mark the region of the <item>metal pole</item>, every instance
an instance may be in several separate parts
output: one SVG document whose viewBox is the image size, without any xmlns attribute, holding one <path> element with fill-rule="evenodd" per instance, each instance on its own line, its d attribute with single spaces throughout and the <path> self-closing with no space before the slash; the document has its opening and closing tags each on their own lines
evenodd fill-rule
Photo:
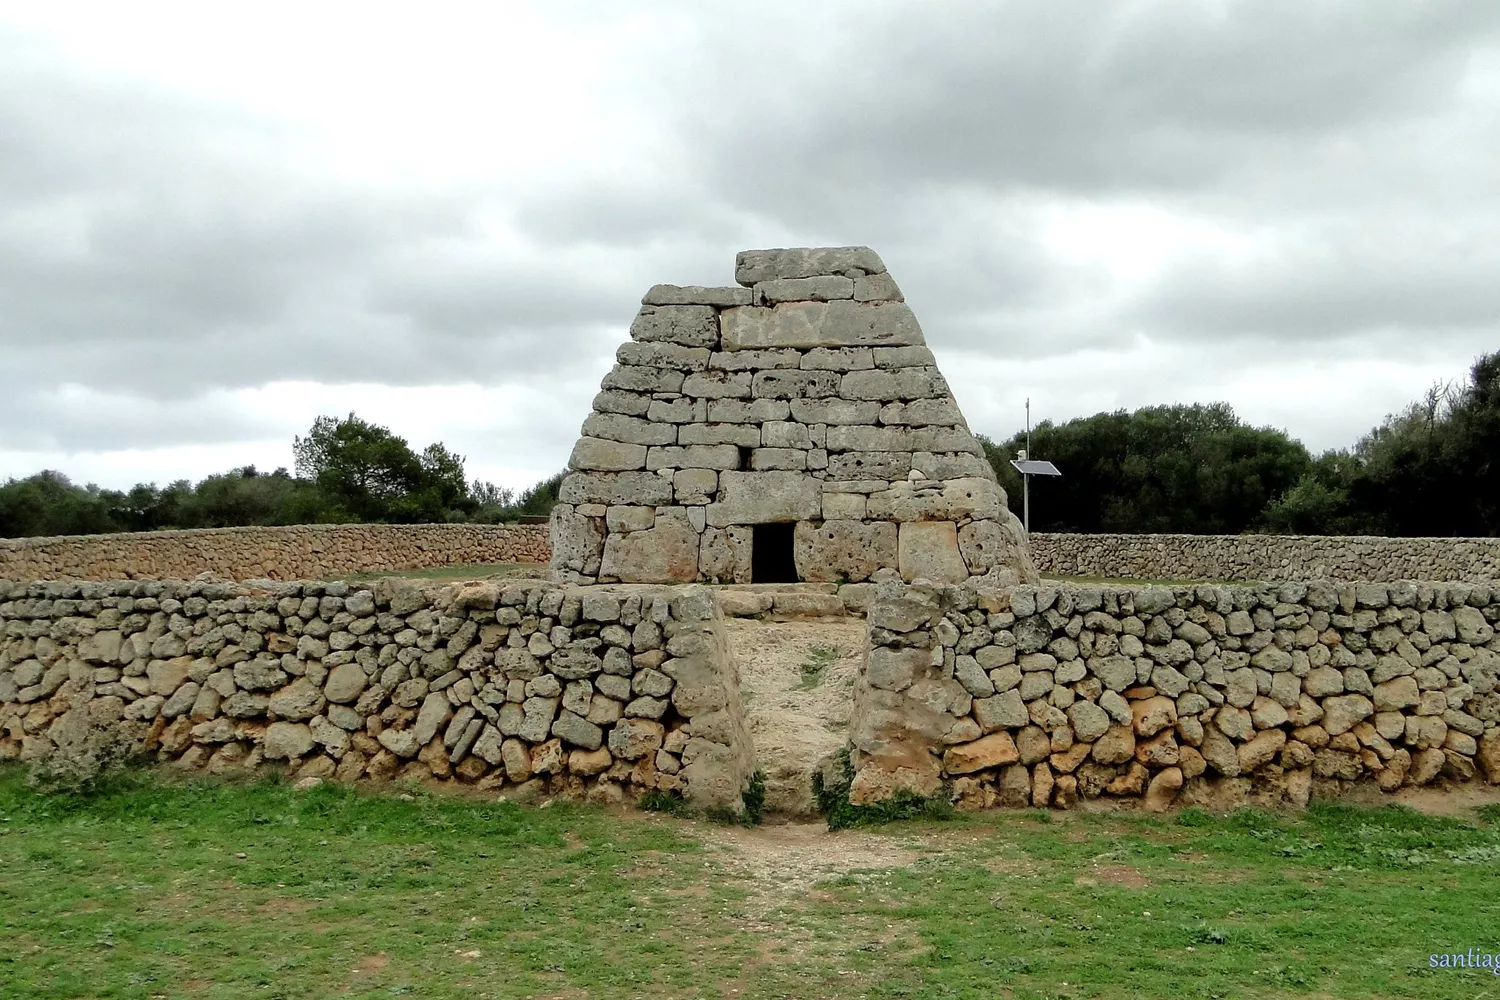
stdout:
<svg viewBox="0 0 1500 1000">
<path fill-rule="evenodd" d="M 1029 474 L 1023 473 L 1023 514 L 1024 528 L 1029 537 L 1030 532 L 1029 515 Z M 1027 396 L 1025 406 L 1026 416 L 1025 420 L 1027 459 L 1031 457 L 1030 425 L 1029 412 L 1029 398 Z"/>
</svg>

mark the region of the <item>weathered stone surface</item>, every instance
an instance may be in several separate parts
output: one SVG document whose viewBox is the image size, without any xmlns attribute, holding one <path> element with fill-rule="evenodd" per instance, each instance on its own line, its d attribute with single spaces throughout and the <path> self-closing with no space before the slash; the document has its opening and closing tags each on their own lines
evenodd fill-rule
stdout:
<svg viewBox="0 0 1500 1000">
<path fill-rule="evenodd" d="M 658 305 L 643 305 L 631 326 L 630 335 L 633 340 L 644 342 L 667 342 L 693 347 L 717 348 L 719 343 L 719 320 L 717 310 L 708 304 L 662 304 Z"/>
<path fill-rule="evenodd" d="M 997 766 L 1015 763 L 1020 760 L 1020 754 L 1011 735 L 1006 732 L 995 732 L 971 743 L 947 749 L 943 757 L 943 770 L 950 775 L 965 774 Z"/>
<path fill-rule="evenodd" d="M 788 471 L 755 472 L 724 471 L 720 473 L 718 499 L 707 507 L 708 524 L 714 527 L 793 521 L 815 520 L 821 516 L 821 485 L 819 481 L 801 473 Z"/>
<path fill-rule="evenodd" d="M 599 504 L 665 505 L 671 502 L 672 490 L 671 482 L 653 472 L 637 471 L 633 472 L 573 472 L 565 477 L 559 490 L 559 502 L 563 504 Z"/>
<path fill-rule="evenodd" d="M 842 300 L 829 302 L 790 302 L 770 307 L 742 307 L 725 310 L 720 317 L 722 348 L 727 351 L 776 347 L 797 348 L 922 345 L 924 341 L 920 326 L 909 308 L 903 302 L 860 302 Z"/>
<path fill-rule="evenodd" d="M 700 535 L 680 508 L 671 508 L 657 515 L 654 527 L 646 531 L 612 534 L 606 538 L 599 573 L 602 578 L 634 583 L 692 582 L 698 578 Z"/>
<path fill-rule="evenodd" d="M 273 722 L 266 728 L 262 749 L 263 756 L 269 760 L 294 760 L 305 755 L 311 751 L 314 745 L 312 733 L 308 726 L 301 723 L 291 722 Z"/>
<path fill-rule="evenodd" d="M 897 561 L 897 526 L 891 523 L 830 520 L 820 523 L 809 521 L 798 522 L 794 531 L 794 559 L 800 579 L 811 582 L 857 582 L 866 580 L 879 568 L 891 565 Z"/>
<path fill-rule="evenodd" d="M 883 274 L 887 270 L 877 253 L 868 247 L 852 246 L 824 248 L 784 248 L 740 251 L 735 260 L 735 280 L 746 287 L 778 279 L 803 278 L 825 275 L 846 275 L 850 270 L 857 270 L 866 275 Z"/>
<path fill-rule="evenodd" d="M 910 581 L 921 578 L 937 583 L 960 583 L 970 575 L 960 553 L 956 525 L 949 521 L 902 522 L 899 527 L 898 544 L 898 567 L 903 579 Z"/>
<path fill-rule="evenodd" d="M 723 308 L 751 304 L 753 294 L 749 288 L 733 286 L 716 287 L 658 284 L 649 289 L 642 299 L 642 305 L 703 305 Z"/>
<path fill-rule="evenodd" d="M 647 448 L 643 445 L 618 442 L 589 437 L 581 437 L 575 445 L 569 461 L 569 468 L 576 470 L 611 471 L 637 470 L 646 467 Z"/>
</svg>

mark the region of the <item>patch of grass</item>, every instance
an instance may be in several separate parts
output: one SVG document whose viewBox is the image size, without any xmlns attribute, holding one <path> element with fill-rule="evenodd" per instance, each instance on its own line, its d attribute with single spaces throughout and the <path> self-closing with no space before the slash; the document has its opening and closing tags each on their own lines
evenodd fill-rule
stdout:
<svg viewBox="0 0 1500 1000">
<path fill-rule="evenodd" d="M 956 814 L 946 789 L 933 797 L 923 797 L 907 792 L 902 792 L 885 801 L 866 805 L 853 805 L 848 798 L 854 772 L 848 749 L 843 749 L 836 755 L 831 767 L 815 769 L 812 776 L 813 796 L 819 810 L 826 818 L 829 831 L 861 826 L 875 826 L 907 820 L 948 820 Z"/>
<path fill-rule="evenodd" d="M 497 563 L 493 564 L 473 564 L 449 566 L 422 570 L 402 570 L 361 572 L 337 575 L 329 578 L 354 583 L 366 583 L 388 578 L 427 581 L 455 581 L 478 580 L 493 578 L 512 579 L 535 579 L 546 578 L 548 571 L 546 564 L 528 563 Z"/>
<path fill-rule="evenodd" d="M 689 819 L 557 802 L 542 809 L 418 791 L 408 799 L 326 785 L 299 794 L 277 781 L 171 783 L 165 772 L 112 779 L 85 796 L 41 796 L 27 789 L 20 769 L 0 767 L 0 997 L 10 998 L 325 997 L 517 998 L 540 996 L 737 1000 L 806 997 L 1122 1000 L 1129 998 L 1470 998 L 1498 994 L 1489 969 L 1430 969 L 1427 955 L 1496 948 L 1500 831 L 1493 818 L 1427 817 L 1405 809 L 1317 805 L 1303 813 L 1183 811 L 1175 817 L 1113 812 L 993 812 L 938 826 L 920 821 L 828 839 L 817 884 L 783 875 L 807 850 L 806 834 L 720 831 Z"/>
<path fill-rule="evenodd" d="M 829 667 L 839 659 L 842 654 L 841 650 L 824 644 L 814 644 L 808 648 L 808 659 L 800 666 L 800 679 L 796 690 L 810 690 L 817 687 L 822 681 Z"/>
</svg>

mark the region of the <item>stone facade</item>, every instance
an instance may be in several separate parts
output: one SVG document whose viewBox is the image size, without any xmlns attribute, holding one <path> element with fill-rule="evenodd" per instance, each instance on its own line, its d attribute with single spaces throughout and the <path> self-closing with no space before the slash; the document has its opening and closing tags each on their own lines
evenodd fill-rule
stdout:
<svg viewBox="0 0 1500 1000">
<path fill-rule="evenodd" d="M 1261 535 L 1216 536 L 1179 534 L 1067 534 L 1035 533 L 1030 536 L 1031 552 L 1039 570 L 1047 575 L 1149 580 L 1346 580 L 1350 581 L 1453 580 L 1473 583 L 1500 580 L 1500 538 L 1422 538 Z"/>
<path fill-rule="evenodd" d="M 520 797 L 565 794 L 617 802 L 630 790 L 677 791 L 699 806 L 740 812 L 755 755 L 740 712 L 738 674 L 725 645 L 718 603 L 705 587 L 569 589 L 541 583 L 468 583 L 432 591 L 384 580 L 372 587 L 335 583 L 233 584 L 205 581 L 15 583 L 0 579 L 0 759 L 34 759 L 67 751 L 100 729 L 111 730 L 180 767 L 218 772 L 272 763 L 297 776 L 384 781 L 398 776 L 461 781 Z"/>
<path fill-rule="evenodd" d="M 881 585 L 868 612 L 870 644 L 851 723 L 852 802 L 869 803 L 902 791 L 931 796 L 946 783 L 965 806 L 1067 806 L 1081 796 L 1144 796 L 1148 807 L 1200 803 L 1231 805 L 1251 799 L 1306 804 L 1310 795 L 1333 796 L 1363 778 L 1385 791 L 1442 780 L 1500 782 L 1500 587 L 1462 584 L 1313 582 L 1249 587 L 1120 588 L 1068 586 L 989 591 L 972 588 Z"/>
<path fill-rule="evenodd" d="M 0 579 L 47 580 L 66 578 L 92 580 L 191 578 L 207 572 L 229 579 L 326 579 L 343 573 L 426 569 L 446 566 L 508 562 L 546 563 L 550 554 L 546 525 L 490 525 L 434 524 L 407 525 L 353 524 L 228 528 L 96 535 L 0 539 Z"/>
<path fill-rule="evenodd" d="M 736 288 L 657 286 L 649 291 L 583 426 L 552 519 L 552 567 L 557 579 L 575 582 L 714 582 L 861 581 L 886 567 L 906 578 L 956 583 L 981 575 L 1000 585 L 1036 580 L 1023 531 L 927 348 L 919 324 L 879 257 L 867 247 L 743 251 L 736 260 Z"/>
</svg>

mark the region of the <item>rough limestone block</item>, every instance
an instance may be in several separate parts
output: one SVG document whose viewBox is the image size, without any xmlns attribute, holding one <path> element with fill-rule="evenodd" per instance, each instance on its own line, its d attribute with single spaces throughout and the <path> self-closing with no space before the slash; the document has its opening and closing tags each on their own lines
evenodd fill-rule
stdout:
<svg viewBox="0 0 1500 1000">
<path fill-rule="evenodd" d="M 654 526 L 650 530 L 607 535 L 599 572 L 600 579 L 611 579 L 629 583 L 659 583 L 690 582 L 697 578 L 699 554 L 699 535 L 681 508 L 669 508 L 658 512 Z"/>
<path fill-rule="evenodd" d="M 604 542 L 604 526 L 600 519 L 578 515 L 568 503 L 559 503 L 554 509 L 550 522 L 551 567 L 554 573 L 565 572 L 593 576 L 598 573 Z"/>
<path fill-rule="evenodd" d="M 676 393 L 680 391 L 685 377 L 683 372 L 670 369 L 645 366 L 616 366 L 601 382 L 602 389 L 612 389 L 640 393 Z"/>
<path fill-rule="evenodd" d="M 682 397 L 670 400 L 651 400 L 646 413 L 647 419 L 653 422 L 672 423 L 687 423 L 706 419 L 707 408 L 705 401 Z"/>
<path fill-rule="evenodd" d="M 922 331 L 910 309 L 903 303 L 856 303 L 849 299 L 825 303 L 813 302 L 784 303 L 773 307 L 750 306 L 725 310 L 720 317 L 722 348 L 727 351 L 776 347 L 814 348 L 819 347 L 910 346 L 924 344 Z"/>
<path fill-rule="evenodd" d="M 748 402 L 736 399 L 715 399 L 707 401 L 707 410 L 706 421 L 712 423 L 760 423 L 770 421 L 786 421 L 791 414 L 790 402 L 783 400 L 756 399 Z"/>
<path fill-rule="evenodd" d="M 615 413 L 638 417 L 647 415 L 652 402 L 649 396 L 634 392 L 615 389 L 604 389 L 595 396 L 592 405 L 592 410 L 597 413 Z"/>
<path fill-rule="evenodd" d="M 622 532 L 647 530 L 653 527 L 655 522 L 655 509 L 651 507 L 630 506 L 621 505 L 608 508 L 606 515 L 606 525 L 609 532 L 624 531 Z"/>
<path fill-rule="evenodd" d="M 719 341 L 718 311 L 710 305 L 643 305 L 631 326 L 630 335 L 632 340 L 643 342 L 666 342 L 691 347 L 717 348 Z"/>
<path fill-rule="evenodd" d="M 642 305 L 702 305 L 722 308 L 750 304 L 752 300 L 751 289 L 735 286 L 682 286 L 666 284 L 659 284 L 653 286 L 642 298 Z"/>
<path fill-rule="evenodd" d="M 871 348 L 816 348 L 807 352 L 801 356 L 800 367 L 809 370 L 823 370 L 841 372 L 872 369 L 874 365 Z"/>
<path fill-rule="evenodd" d="M 982 455 L 982 450 L 976 439 L 965 430 L 957 428 L 929 427 L 883 427 L 867 425 L 829 426 L 825 446 L 831 451 L 845 451 L 966 452 Z"/>
<path fill-rule="evenodd" d="M 822 497 L 822 515 L 825 520 L 864 520 L 866 509 L 866 498 L 863 494 L 829 492 L 825 487 Z"/>
<path fill-rule="evenodd" d="M 578 439 L 570 456 L 569 468 L 575 470 L 614 471 L 639 470 L 646 467 L 647 451 L 646 446 L 584 436 Z"/>
<path fill-rule="evenodd" d="M 809 582 L 860 582 L 868 579 L 877 569 L 895 564 L 897 556 L 897 526 L 889 522 L 864 522 L 849 520 L 830 520 L 819 524 L 815 522 L 800 522 L 794 528 L 794 558 L 799 578 Z"/>
<path fill-rule="evenodd" d="M 692 504 L 699 505 L 709 503 L 717 490 L 718 478 L 717 472 L 711 469 L 683 468 L 674 473 L 672 482 L 675 499 L 678 504 Z"/>
<path fill-rule="evenodd" d="M 830 455 L 827 469 L 829 478 L 843 480 L 881 479 L 889 481 L 905 480 L 911 468 L 911 454 L 907 452 L 846 452 Z"/>
<path fill-rule="evenodd" d="M 762 445 L 769 448 L 794 448 L 807 449 L 813 446 L 808 427 L 802 424 L 788 421 L 770 421 L 763 424 L 761 429 Z"/>
<path fill-rule="evenodd" d="M 1016 565 L 1017 549 L 1024 547 L 1024 539 L 1012 537 L 999 521 L 986 519 L 972 521 L 959 530 L 958 537 L 960 552 L 972 575 L 982 575 L 995 566 Z"/>
<path fill-rule="evenodd" d="M 880 403 L 873 401 L 855 401 L 831 398 L 823 399 L 793 399 L 790 403 L 790 414 L 794 420 L 807 424 L 842 425 L 858 425 L 873 424 L 879 419 Z"/>
<path fill-rule="evenodd" d="M 750 468 L 756 471 L 781 470 L 805 470 L 807 465 L 807 451 L 788 448 L 758 448 L 751 451 Z"/>
<path fill-rule="evenodd" d="M 736 371 L 774 369 L 794 369 L 802 367 L 803 352 L 789 348 L 785 349 L 730 351 L 713 352 L 710 362 L 710 368 L 728 371 Z"/>
<path fill-rule="evenodd" d="M 631 341 L 621 344 L 617 350 L 616 359 L 619 364 L 629 366 L 650 366 L 675 369 L 686 372 L 702 371 L 708 367 L 711 352 L 706 348 L 687 347 L 670 343 L 644 343 Z"/>
<path fill-rule="evenodd" d="M 823 398 L 839 395 L 840 373 L 832 371 L 799 370 L 772 370 L 755 373 L 752 390 L 756 398 L 781 399 Z"/>
<path fill-rule="evenodd" d="M 717 423 L 679 425 L 677 433 L 678 442 L 683 445 L 712 444 L 731 444 L 740 447 L 757 447 L 761 445 L 761 432 L 758 426 L 746 424 Z"/>
<path fill-rule="evenodd" d="M 752 373 L 747 371 L 739 372 L 730 372 L 710 370 L 689 375 L 682 384 L 681 390 L 684 395 L 699 398 L 711 399 L 734 398 L 749 398 L 752 394 Z"/>
<path fill-rule="evenodd" d="M 754 301 L 758 304 L 774 304 L 797 301 L 826 301 L 854 298 L 854 280 L 840 275 L 821 275 L 801 278 L 777 278 L 756 283 L 753 288 Z"/>
<path fill-rule="evenodd" d="M 917 451 L 912 453 L 912 468 L 921 472 L 924 478 L 930 480 L 944 480 L 968 478 L 992 478 L 995 472 L 984 457 L 967 453 L 938 453 Z"/>
<path fill-rule="evenodd" d="M 891 275 L 887 273 L 870 274 L 854 280 L 853 297 L 858 301 L 904 301 L 904 297 Z"/>
<path fill-rule="evenodd" d="M 740 449 L 733 445 L 688 445 L 651 448 L 645 459 L 645 467 L 650 470 L 667 469 L 738 469 L 740 465 Z"/>
<path fill-rule="evenodd" d="M 886 369 L 926 366 L 932 366 L 936 364 L 933 354 L 924 344 L 917 346 L 887 347 L 878 347 L 873 350 L 874 361 L 877 368 Z"/>
<path fill-rule="evenodd" d="M 952 427 L 966 426 L 955 400 L 949 397 L 920 399 L 907 402 L 892 402 L 881 408 L 880 423 L 886 425 L 906 425 L 917 426 L 936 425 Z"/>
<path fill-rule="evenodd" d="M 970 575 L 959 551 L 956 525 L 950 521 L 902 522 L 898 539 L 898 567 L 903 579 L 909 582 L 921 578 L 937 583 L 961 583 Z"/>
<path fill-rule="evenodd" d="M 709 527 L 703 532 L 700 556 L 700 571 L 703 579 L 724 583 L 728 582 L 743 583 L 751 582 L 753 531 L 747 527 L 733 527 L 723 528 Z"/>
<path fill-rule="evenodd" d="M 763 472 L 724 471 L 720 475 L 718 502 L 708 505 L 708 523 L 716 527 L 735 525 L 811 520 L 821 516 L 821 482 L 798 472 L 783 471 Z"/>
<path fill-rule="evenodd" d="M 672 484 L 655 473 L 640 471 L 636 472 L 574 472 L 565 477 L 559 490 L 559 502 L 566 504 L 580 504 L 593 503 L 609 505 L 621 504 L 659 506 L 671 503 Z"/>
<path fill-rule="evenodd" d="M 868 247 L 852 246 L 832 248 L 779 248 L 742 251 L 736 255 L 735 278 L 740 285 L 750 287 L 762 282 L 782 278 L 798 278 L 825 275 L 843 275 L 852 270 L 858 270 L 868 274 L 884 273 L 886 269 L 878 254 Z"/>
<path fill-rule="evenodd" d="M 888 370 L 852 371 L 844 374 L 838 394 L 845 399 L 890 401 L 949 397 L 951 392 L 945 380 L 935 367 L 915 367 Z"/>
</svg>

